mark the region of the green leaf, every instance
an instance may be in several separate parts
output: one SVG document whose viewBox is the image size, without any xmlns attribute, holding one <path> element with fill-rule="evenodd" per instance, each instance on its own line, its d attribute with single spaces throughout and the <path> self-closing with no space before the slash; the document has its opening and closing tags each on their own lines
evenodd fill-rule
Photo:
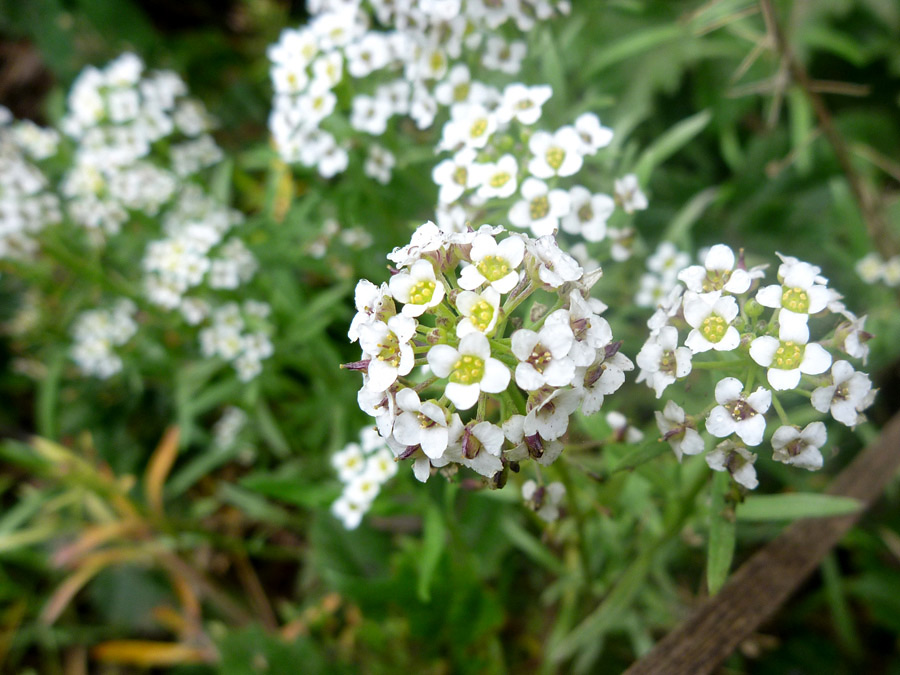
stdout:
<svg viewBox="0 0 900 675">
<path fill-rule="evenodd" d="M 66 356 L 64 349 L 56 349 L 50 356 L 47 366 L 47 371 L 38 388 L 36 417 L 38 434 L 49 439 L 55 439 L 57 422 L 56 415 L 62 371 Z"/>
<path fill-rule="evenodd" d="M 258 431 L 277 457 L 282 458 L 288 457 L 291 453 L 290 446 L 270 409 L 264 400 L 260 399 L 256 408 L 256 419 Z"/>
<path fill-rule="evenodd" d="M 703 190 L 694 195 L 674 217 L 663 235 L 663 239 L 674 243 L 686 249 L 691 249 L 689 234 L 693 226 L 700 218 L 706 210 L 719 197 L 719 188 L 711 187 Z"/>
<path fill-rule="evenodd" d="M 418 572 L 417 595 L 422 602 L 429 602 L 431 598 L 431 588 L 438 565 L 445 549 L 446 535 L 446 530 L 441 511 L 434 505 L 430 505 L 425 514 L 422 552 L 418 562 Z"/>
<path fill-rule="evenodd" d="M 305 483 L 293 476 L 274 476 L 270 474 L 253 474 L 241 480 L 241 486 L 266 496 L 296 505 L 309 508 L 326 507 L 334 501 L 340 494 L 340 490 L 335 484 L 313 484 Z"/>
<path fill-rule="evenodd" d="M 710 512 L 710 525 L 707 558 L 707 581 L 710 595 L 715 595 L 725 583 L 732 563 L 735 545 L 735 532 L 736 526 L 733 513 L 726 506 L 725 496 L 731 487 L 731 476 L 726 472 L 717 472 L 712 482 Z"/>
<path fill-rule="evenodd" d="M 535 561 L 557 575 L 562 575 L 566 572 L 563 564 L 535 537 L 524 529 L 512 516 L 504 519 L 502 525 L 503 531 L 510 543 Z"/>
<path fill-rule="evenodd" d="M 680 27 L 672 25 L 656 26 L 642 31 L 633 32 L 627 37 L 594 51 L 593 57 L 586 63 L 585 70 L 588 78 L 615 63 L 627 60 L 643 52 L 648 51 L 665 43 L 677 39 L 683 35 L 683 31 Z"/>
<path fill-rule="evenodd" d="M 756 495 L 747 497 L 745 501 L 736 508 L 737 519 L 743 521 L 770 521 L 793 520 L 802 518 L 844 516 L 857 512 L 862 506 L 861 502 L 853 498 L 813 493 L 790 493 L 771 495 Z"/>
<path fill-rule="evenodd" d="M 642 153 L 634 170 L 639 182 L 642 186 L 647 184 L 653 169 L 685 146 L 707 126 L 712 118 L 710 110 L 704 110 L 677 123 L 660 137 Z"/>
<path fill-rule="evenodd" d="M 637 450 L 623 457 L 612 465 L 610 469 L 610 473 L 633 469 L 641 465 L 646 463 L 670 450 L 670 446 L 666 443 L 662 442 L 657 439 L 649 439 L 639 446 Z"/>
</svg>

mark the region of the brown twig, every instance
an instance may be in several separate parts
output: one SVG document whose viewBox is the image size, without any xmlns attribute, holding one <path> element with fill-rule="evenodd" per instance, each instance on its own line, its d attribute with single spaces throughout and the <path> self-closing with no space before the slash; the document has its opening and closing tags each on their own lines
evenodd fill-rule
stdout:
<svg viewBox="0 0 900 675">
<path fill-rule="evenodd" d="M 853 165 L 850 150 L 842 135 L 837 131 L 830 113 L 818 91 L 816 85 L 811 79 L 802 64 L 794 58 L 784 33 L 779 24 L 771 0 L 760 0 L 760 5 L 767 28 L 774 39 L 774 45 L 780 57 L 781 63 L 785 65 L 792 79 L 801 89 L 812 106 L 824 134 L 831 146 L 859 207 L 870 236 L 878 249 L 886 258 L 898 253 L 898 246 L 891 235 L 878 205 L 866 188 L 859 174 Z"/>
<path fill-rule="evenodd" d="M 824 558 L 861 516 L 864 509 L 875 501 L 900 467 L 900 412 L 886 425 L 878 439 L 857 456 L 837 477 L 827 493 L 855 498 L 862 502 L 864 508 L 853 515 L 798 521 L 749 559 L 732 577 L 717 595 L 705 601 L 682 624 L 669 634 L 646 656 L 626 671 L 626 675 L 704 675 L 710 673 L 745 639 L 776 611 L 818 566 Z"/>
</svg>

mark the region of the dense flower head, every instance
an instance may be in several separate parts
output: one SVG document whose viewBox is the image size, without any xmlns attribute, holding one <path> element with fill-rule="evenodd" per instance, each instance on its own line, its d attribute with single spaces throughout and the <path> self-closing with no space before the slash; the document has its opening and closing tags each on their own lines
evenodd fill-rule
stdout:
<svg viewBox="0 0 900 675">
<path fill-rule="evenodd" d="M 349 443 L 331 457 L 331 463 L 343 486 L 341 496 L 332 503 L 331 510 L 334 516 L 340 520 L 346 529 L 355 529 L 361 522 L 362 518 L 369 509 L 384 484 L 397 473 L 397 468 L 393 454 L 374 428 L 368 427 L 361 430 L 359 441 Z"/>
<path fill-rule="evenodd" d="M 547 464 L 559 456 L 571 415 L 580 407 L 586 415 L 598 411 L 606 396 L 616 391 L 633 365 L 618 349 L 607 321 L 595 311 L 602 308 L 587 296 L 600 271 L 588 274 L 548 236 L 536 240 L 489 225 L 477 231 L 444 232 L 429 222 L 419 228 L 409 244 L 389 256 L 403 268 L 381 287 L 363 280 L 357 285 L 356 312 L 349 335 L 363 348 L 362 360 L 346 366 L 364 373 L 359 405 L 376 419 L 378 429 L 398 460 L 411 460 L 415 476 L 424 482 L 435 468 L 450 472 L 457 464 L 481 474 L 499 487 L 510 464 L 530 457 Z M 557 297 L 557 307 L 552 311 L 530 301 L 531 310 L 524 313 L 525 303 L 537 292 Z M 412 370 L 415 365 L 428 365 L 427 375 L 419 375 Z"/>
<path fill-rule="evenodd" d="M 875 393 L 867 374 L 856 371 L 847 358 L 865 360 L 871 335 L 864 330 L 865 320 L 848 311 L 817 266 L 780 253 L 776 284 L 765 284 L 766 264 L 750 268 L 725 245 L 717 244 L 705 254 L 703 264 L 683 268 L 676 276 L 687 288 L 677 284 L 657 300 L 656 310 L 647 323 L 650 334 L 638 355 L 639 379 L 655 390 L 658 398 L 679 396 L 673 385 L 683 383 L 686 391 L 709 391 L 711 396 L 690 414 L 673 400 L 666 400 L 664 413 L 656 413 L 658 426 L 678 457 L 703 452 L 703 441 L 697 434 L 697 419 L 704 419 L 705 430 L 713 437 L 724 439 L 706 458 L 712 470 L 727 471 L 745 488 L 754 489 L 758 483 L 754 466 L 758 456 L 748 451 L 770 437 L 775 461 L 813 471 L 823 466 L 821 450 L 827 439 L 826 427 L 819 421 L 802 426 L 790 422 L 793 409 L 784 403 L 794 397 L 809 412 L 808 406 L 850 427 L 865 421 L 864 411 L 873 401 Z M 671 276 L 683 263 L 666 264 L 664 260 L 676 260 L 677 249 L 660 247 L 654 255 L 653 268 Z M 695 382 L 704 377 L 713 379 L 702 385 Z M 777 429 L 769 424 L 777 417 Z"/>
</svg>

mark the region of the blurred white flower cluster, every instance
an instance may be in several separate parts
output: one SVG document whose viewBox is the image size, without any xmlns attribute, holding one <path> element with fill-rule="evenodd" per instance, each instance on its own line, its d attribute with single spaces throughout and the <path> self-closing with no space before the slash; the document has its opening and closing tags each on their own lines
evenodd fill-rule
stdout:
<svg viewBox="0 0 900 675">
<path fill-rule="evenodd" d="M 111 309 L 96 309 L 83 312 L 77 318 L 72 329 L 74 341 L 71 351 L 72 358 L 84 373 L 104 380 L 122 370 L 122 360 L 114 348 L 124 346 L 137 332 L 137 325 L 135 321 L 136 308 L 133 303 L 127 300 L 118 300 Z"/>
<path fill-rule="evenodd" d="M 409 245 L 394 250 L 388 257 L 398 269 L 386 285 L 360 281 L 356 290 L 357 313 L 348 335 L 362 347 L 362 360 L 345 366 L 363 372 L 363 384 L 358 399 L 361 408 L 376 419 L 378 430 L 399 460 L 411 460 L 416 478 L 425 482 L 434 468 L 453 473 L 461 465 L 475 470 L 496 487 L 504 484 L 508 469 L 517 471 L 521 460 L 532 458 L 541 464 L 551 464 L 560 455 L 571 415 L 579 408 L 586 416 L 600 410 L 606 396 L 618 390 L 634 364 L 620 352 L 607 321 L 599 315 L 606 307 L 589 294 L 601 271 L 588 273 L 548 235 L 535 239 L 486 224 L 477 231 L 447 232 L 429 221 L 415 232 Z M 422 380 L 412 372 L 416 365 L 428 365 L 429 376 Z M 531 298 L 529 312 L 515 311 Z"/>
<path fill-rule="evenodd" d="M 308 2 L 312 19 L 304 27 L 282 31 L 279 41 L 268 49 L 275 94 L 269 124 L 278 152 L 288 162 L 316 168 L 326 179 L 344 171 L 348 167 L 350 141 L 341 130 L 347 126 L 373 136 L 384 136 L 392 116 L 411 117 L 419 130 L 431 127 L 440 107 L 455 103 L 484 104 L 498 96 L 495 89 L 472 79 L 468 64 L 477 60 L 484 69 L 515 75 L 527 50 L 522 40 L 507 41 L 501 34 L 513 22 L 519 31 L 529 31 L 537 22 L 568 11 L 569 3 L 544 0 L 524 0 L 513 2 L 488 2 L 484 0 L 426 0 L 415 2 L 333 0 Z M 364 168 L 367 174 L 380 182 L 387 183 L 395 160 L 388 148 L 371 145 Z M 333 115 L 346 119 L 329 121 Z"/>
<path fill-rule="evenodd" d="M 63 181 L 62 190 L 68 199 L 67 208 L 72 219 L 89 230 L 98 244 L 108 235 L 116 234 L 129 219 L 129 212 L 139 212 L 152 217 L 173 197 L 184 178 L 220 160 L 223 154 L 209 134 L 211 120 L 202 104 L 188 97 L 186 84 L 172 71 L 145 72 L 143 61 L 134 54 L 125 53 L 102 69 L 89 66 L 81 72 L 69 92 L 67 113 L 62 122 L 62 130 L 75 141 L 74 164 Z"/>
<path fill-rule="evenodd" d="M 862 411 L 872 403 L 875 393 L 867 374 L 855 371 L 849 360 L 834 360 L 832 353 L 865 361 L 868 351 L 864 321 L 848 311 L 817 266 L 781 254 L 776 284 L 763 285 L 767 265 L 748 269 L 729 247 L 719 244 L 709 249 L 703 265 L 689 266 L 678 273 L 679 282 L 664 298 L 647 324 L 651 333 L 637 357 L 639 382 L 646 382 L 660 399 L 669 386 L 703 369 L 717 373 L 713 399 L 699 414 L 689 415 L 671 399 L 656 416 L 660 430 L 678 457 L 704 452 L 704 444 L 698 432 L 698 420 L 703 419 L 707 433 L 723 440 L 707 457 L 708 466 L 717 471 L 729 471 L 737 482 L 752 490 L 758 484 L 754 464 L 758 456 L 748 449 L 762 444 L 767 431 L 767 415 L 774 410 L 781 425 L 770 435 L 774 460 L 814 471 L 824 464 L 820 449 L 827 441 L 824 423 L 814 422 L 803 428 L 792 423 L 779 397 L 796 391 L 806 397 L 817 412 L 829 414 L 839 422 L 851 427 L 865 420 Z M 812 329 L 821 337 L 814 342 Z"/>
<path fill-rule="evenodd" d="M 350 443 L 332 456 L 332 464 L 343 486 L 342 494 L 331 506 L 332 513 L 339 518 L 347 529 L 354 529 L 358 526 L 385 482 L 396 474 L 397 466 L 393 454 L 375 429 L 370 427 L 361 430 L 359 443 Z"/>
<path fill-rule="evenodd" d="M 865 256 L 857 262 L 856 267 L 857 274 L 868 284 L 883 283 L 887 286 L 893 288 L 900 286 L 900 255 L 893 256 L 886 260 L 879 253 L 873 252 Z"/>
<path fill-rule="evenodd" d="M 36 163 L 55 154 L 59 138 L 55 130 L 42 128 L 29 121 L 14 121 L 10 112 L 0 105 L 0 259 L 27 259 L 32 257 L 39 247 L 34 237 L 48 225 L 59 223 L 61 219 L 60 205 L 57 197 L 51 190 L 47 179 Z"/>
</svg>

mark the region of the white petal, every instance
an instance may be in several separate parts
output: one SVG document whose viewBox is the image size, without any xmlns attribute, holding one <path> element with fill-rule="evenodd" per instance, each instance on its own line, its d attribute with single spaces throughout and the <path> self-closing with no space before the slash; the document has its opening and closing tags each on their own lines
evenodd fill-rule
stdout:
<svg viewBox="0 0 900 675">
<path fill-rule="evenodd" d="M 767 369 L 767 379 L 771 385 L 775 390 L 782 391 L 793 389 L 798 385 L 801 377 L 801 373 L 799 368 L 787 370 L 774 368 Z"/>
<path fill-rule="evenodd" d="M 431 465 L 428 458 L 418 458 L 414 461 L 413 470 L 415 478 L 424 484 L 430 476 Z"/>
<path fill-rule="evenodd" d="M 743 390 L 743 383 L 735 377 L 726 377 L 717 383 L 715 389 L 715 398 L 718 403 L 722 404 L 739 399 Z"/>
<path fill-rule="evenodd" d="M 825 372 L 831 366 L 832 358 L 830 354 L 820 345 L 816 343 L 810 343 L 806 345 L 803 359 L 799 367 L 800 371 L 805 374 L 820 374 Z"/>
<path fill-rule="evenodd" d="M 435 345 L 427 352 L 427 362 L 436 376 L 441 377 L 448 377 L 453 369 L 455 363 L 459 360 L 460 354 L 458 350 L 448 345 Z"/>
<path fill-rule="evenodd" d="M 445 393 L 449 400 L 460 410 L 466 410 L 474 406 L 478 399 L 481 389 L 478 384 L 465 385 L 453 382 L 449 382 L 446 387 Z"/>
<path fill-rule="evenodd" d="M 561 359 L 553 359 L 545 368 L 543 372 L 543 377 L 548 385 L 560 387 L 571 384 L 575 374 L 575 364 L 571 359 L 567 358 Z"/>
<path fill-rule="evenodd" d="M 761 306 L 772 308 L 780 308 L 781 306 L 783 294 L 783 289 L 781 285 L 775 284 L 761 288 L 757 293 L 756 300 Z"/>
<path fill-rule="evenodd" d="M 749 352 L 752 359 L 758 364 L 764 367 L 768 367 L 773 362 L 776 351 L 780 345 L 779 340 L 771 336 L 762 336 L 753 340 L 750 345 Z"/>
<path fill-rule="evenodd" d="M 511 337 L 511 349 L 514 355 L 521 361 L 527 360 L 531 355 L 540 338 L 537 333 L 528 329 L 518 329 Z"/>
<path fill-rule="evenodd" d="M 462 338 L 459 343 L 458 350 L 460 354 L 467 354 L 472 355 L 484 360 L 489 359 L 491 354 L 488 340 L 482 333 L 473 333 Z"/>
<path fill-rule="evenodd" d="M 515 372 L 515 379 L 518 386 L 522 389 L 528 391 L 533 391 L 538 389 L 545 384 L 545 379 L 530 363 L 522 362 L 517 365 Z"/>
<path fill-rule="evenodd" d="M 404 411 L 413 412 L 418 412 L 421 406 L 420 398 L 416 391 L 408 388 L 404 388 L 396 394 L 395 400 L 399 408 Z"/>
<path fill-rule="evenodd" d="M 681 444 L 681 451 L 686 455 L 693 455 L 700 454 L 704 449 L 704 443 L 702 438 L 696 430 L 688 428 L 689 429 L 685 429 L 685 434 Z"/>
<path fill-rule="evenodd" d="M 734 253 L 727 245 L 721 244 L 717 244 L 710 248 L 705 259 L 704 264 L 707 270 L 717 270 L 728 271 L 734 269 L 735 260 Z"/>
<path fill-rule="evenodd" d="M 772 396 L 771 392 L 763 387 L 759 387 L 747 397 L 747 401 L 753 409 L 760 413 L 765 413 L 769 408 L 771 404 Z"/>
<path fill-rule="evenodd" d="M 421 438 L 420 443 L 423 451 L 430 459 L 437 459 L 442 456 L 448 445 L 448 430 L 444 427 L 434 426 L 436 427 L 423 428 L 421 432 Z"/>
<path fill-rule="evenodd" d="M 735 422 L 731 414 L 727 412 L 725 408 L 721 406 L 716 406 L 711 410 L 709 415 L 706 420 L 706 428 L 709 433 L 717 437 L 722 438 L 729 436 L 735 429 Z"/>
<path fill-rule="evenodd" d="M 518 271 L 514 270 L 498 280 L 490 283 L 491 287 L 499 293 L 504 294 L 509 292 L 519 283 L 519 275 Z"/>
<path fill-rule="evenodd" d="M 716 343 L 712 343 L 713 349 L 720 352 L 731 351 L 737 348 L 740 343 L 740 335 L 735 327 L 729 326 L 726 331 L 725 335 Z"/>
<path fill-rule="evenodd" d="M 480 385 L 482 390 L 488 393 L 499 393 L 504 391 L 509 385 L 511 375 L 509 370 L 500 360 L 493 358 L 489 358 L 485 360 L 485 372 Z"/>
<path fill-rule="evenodd" d="M 766 422 L 764 416 L 760 414 L 738 422 L 735 426 L 735 431 L 740 438 L 749 446 L 754 446 L 759 445 L 762 441 L 766 426 Z"/>
</svg>

